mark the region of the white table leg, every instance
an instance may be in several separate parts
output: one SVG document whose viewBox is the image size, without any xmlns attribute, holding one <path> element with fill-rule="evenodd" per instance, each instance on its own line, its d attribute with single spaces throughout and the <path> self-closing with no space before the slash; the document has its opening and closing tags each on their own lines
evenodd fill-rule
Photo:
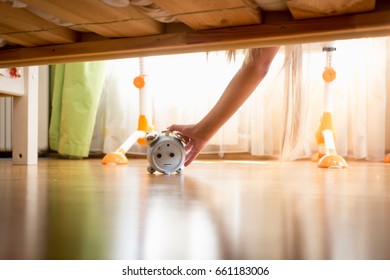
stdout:
<svg viewBox="0 0 390 280">
<path fill-rule="evenodd" d="M 24 87 L 24 94 L 21 96 L 14 97 L 13 104 L 12 142 L 13 158 L 13 164 L 21 164 L 19 165 L 27 164 L 32 165 L 37 164 L 38 156 L 38 66 L 31 67 L 26 67 L 23 69 Z"/>
</svg>

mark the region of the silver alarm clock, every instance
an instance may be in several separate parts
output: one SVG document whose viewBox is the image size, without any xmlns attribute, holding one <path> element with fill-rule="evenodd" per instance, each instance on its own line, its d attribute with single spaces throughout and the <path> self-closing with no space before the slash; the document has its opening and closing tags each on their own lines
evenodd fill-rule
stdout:
<svg viewBox="0 0 390 280">
<path fill-rule="evenodd" d="M 147 168 L 148 172 L 152 174 L 156 171 L 158 171 L 164 174 L 170 174 L 174 172 L 180 173 L 183 171 L 186 154 L 183 141 L 180 133 L 167 130 L 160 133 L 154 132 L 150 132 L 145 135 L 145 139 L 148 144 L 147 151 L 147 158 L 149 165 Z"/>
</svg>

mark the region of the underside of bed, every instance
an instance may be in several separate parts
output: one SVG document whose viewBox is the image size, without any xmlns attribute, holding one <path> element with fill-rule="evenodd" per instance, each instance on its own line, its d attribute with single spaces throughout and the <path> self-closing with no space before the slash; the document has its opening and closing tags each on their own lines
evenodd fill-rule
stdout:
<svg viewBox="0 0 390 280">
<path fill-rule="evenodd" d="M 336 0 L 325 1 L 313 0 L 208 0 L 197 1 L 169 0 L 69 0 L 65 1 L 49 0 L 0 0 L 0 67 L 24 66 L 144 56 L 267 46 L 367 37 L 386 36 L 390 34 L 390 2 L 385 0 L 354 0 L 350 1 Z"/>
</svg>

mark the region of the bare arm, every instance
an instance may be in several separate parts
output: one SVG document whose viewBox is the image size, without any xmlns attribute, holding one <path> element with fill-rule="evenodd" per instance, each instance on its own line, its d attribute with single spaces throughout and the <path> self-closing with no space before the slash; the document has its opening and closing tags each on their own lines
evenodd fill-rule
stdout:
<svg viewBox="0 0 390 280">
<path fill-rule="evenodd" d="M 273 60 L 279 48 L 277 47 L 270 47 L 272 48 L 252 49 L 249 58 L 243 64 L 239 70 L 230 82 L 219 100 L 207 115 L 198 123 L 194 125 L 172 125 L 168 129 L 181 132 L 188 140 L 188 144 L 186 148 L 188 152 L 186 159 L 185 166 L 188 166 L 197 156 L 210 139 L 234 114 L 244 103 L 249 97 L 267 74 L 269 67 Z"/>
</svg>

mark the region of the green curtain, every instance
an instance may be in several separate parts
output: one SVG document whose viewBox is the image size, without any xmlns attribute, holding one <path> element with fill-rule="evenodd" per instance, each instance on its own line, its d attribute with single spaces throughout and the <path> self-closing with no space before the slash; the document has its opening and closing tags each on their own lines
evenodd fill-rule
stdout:
<svg viewBox="0 0 390 280">
<path fill-rule="evenodd" d="M 62 64 L 53 66 L 51 73 L 51 87 L 52 101 L 50 126 L 49 131 L 49 138 L 50 148 L 62 155 L 74 157 L 87 157 L 88 155 L 94 127 L 96 114 L 104 82 L 105 65 L 105 61 L 100 62 L 91 62 Z"/>
</svg>

